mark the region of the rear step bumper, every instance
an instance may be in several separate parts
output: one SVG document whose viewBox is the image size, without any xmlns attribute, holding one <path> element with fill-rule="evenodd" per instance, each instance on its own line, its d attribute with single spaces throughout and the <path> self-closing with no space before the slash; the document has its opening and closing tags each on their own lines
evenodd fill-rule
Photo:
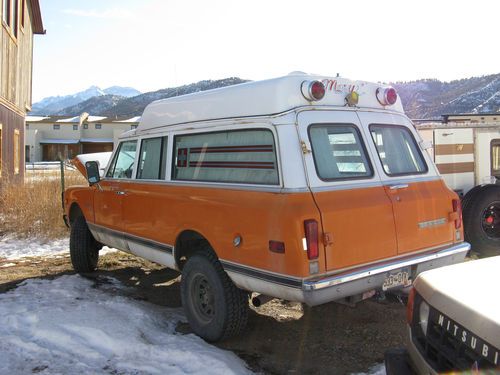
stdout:
<svg viewBox="0 0 500 375">
<path fill-rule="evenodd" d="M 462 262 L 470 248 L 470 243 L 463 242 L 455 245 L 437 249 L 431 253 L 419 254 L 415 256 L 411 256 L 377 265 L 373 265 L 318 279 L 306 280 L 302 281 L 302 291 L 303 301 L 309 305 L 317 305 L 374 290 L 382 289 L 385 280 L 389 275 L 405 270 L 409 272 L 410 277 L 413 281 L 417 275 L 424 271 L 448 265 Z"/>
</svg>

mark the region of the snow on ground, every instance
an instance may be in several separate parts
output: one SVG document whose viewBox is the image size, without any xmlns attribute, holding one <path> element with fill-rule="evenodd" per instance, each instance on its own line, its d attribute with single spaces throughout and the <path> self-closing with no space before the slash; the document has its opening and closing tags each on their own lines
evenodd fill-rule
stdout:
<svg viewBox="0 0 500 375">
<path fill-rule="evenodd" d="M 12 260 L 24 257 L 38 257 L 36 256 L 48 257 L 64 255 L 69 253 L 69 239 L 65 238 L 65 239 L 56 240 L 45 242 L 34 240 L 18 239 L 14 237 L 6 236 L 0 239 L 0 258 L 4 258 Z M 100 256 L 116 250 L 115 249 L 111 249 L 106 246 L 100 251 Z"/>
<path fill-rule="evenodd" d="M 386 375 L 386 371 L 385 366 L 382 362 L 381 364 L 378 364 L 369 369 L 370 370 L 366 373 L 361 373 L 351 374 L 354 375 Z"/>
<path fill-rule="evenodd" d="M 183 335 L 175 333 L 176 322 L 186 321 L 180 310 L 161 307 L 127 297 L 127 288 L 112 278 L 87 279 L 77 275 L 68 275 L 51 280 L 32 279 L 24 282 L 15 289 L 0 295 L 0 350 L 2 357 L 0 364 L 0 374 L 13 374 L 35 373 L 44 374 L 199 374 L 250 374 L 244 362 L 232 353 L 214 347 L 193 334 Z"/>
</svg>

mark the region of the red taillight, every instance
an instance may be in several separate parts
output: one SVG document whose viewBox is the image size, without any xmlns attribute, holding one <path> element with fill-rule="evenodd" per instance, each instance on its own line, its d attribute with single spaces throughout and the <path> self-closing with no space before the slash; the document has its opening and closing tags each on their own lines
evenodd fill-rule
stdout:
<svg viewBox="0 0 500 375">
<path fill-rule="evenodd" d="M 324 84 L 320 81 L 305 81 L 302 83 L 301 90 L 303 95 L 307 100 L 312 101 L 318 101 L 322 99 L 324 97 L 325 93 L 325 88 Z"/>
<path fill-rule="evenodd" d="M 415 288 L 411 288 L 408 298 L 407 309 L 407 322 L 410 326 L 413 322 L 414 302 L 416 293 Z"/>
<path fill-rule="evenodd" d="M 457 217 L 458 216 L 455 220 L 455 229 L 457 229 L 461 228 L 462 224 L 462 208 L 460 199 L 454 199 L 452 200 L 453 212 L 457 213 Z"/>
<path fill-rule="evenodd" d="M 392 105 L 396 103 L 398 97 L 397 93 L 395 89 L 391 87 L 387 87 L 389 88 L 378 88 L 376 92 L 376 96 L 378 101 L 383 105 Z"/>
<path fill-rule="evenodd" d="M 309 220 L 305 220 L 304 223 L 305 234 L 307 247 L 307 251 L 308 259 L 312 260 L 318 258 L 319 254 L 319 242 L 318 223 L 315 219 L 311 219 Z"/>
<path fill-rule="evenodd" d="M 276 253 L 284 253 L 285 251 L 285 246 L 284 242 L 271 240 L 269 242 L 269 250 Z"/>
</svg>

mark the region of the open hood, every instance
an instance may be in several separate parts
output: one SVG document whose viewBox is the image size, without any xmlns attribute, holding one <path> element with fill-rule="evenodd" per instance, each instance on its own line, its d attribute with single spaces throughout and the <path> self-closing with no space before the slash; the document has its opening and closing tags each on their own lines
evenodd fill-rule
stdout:
<svg viewBox="0 0 500 375">
<path fill-rule="evenodd" d="M 86 179 L 87 177 L 85 163 L 89 161 L 97 161 L 99 165 L 99 170 L 101 178 L 103 177 L 105 168 L 107 167 L 110 158 L 113 152 L 103 152 L 101 153 L 93 153 L 77 155 L 71 162 L 82 174 Z"/>
</svg>

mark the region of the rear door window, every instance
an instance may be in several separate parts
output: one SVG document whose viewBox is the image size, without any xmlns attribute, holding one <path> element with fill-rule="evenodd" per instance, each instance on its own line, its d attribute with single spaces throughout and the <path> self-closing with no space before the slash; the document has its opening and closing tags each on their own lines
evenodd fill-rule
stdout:
<svg viewBox="0 0 500 375">
<path fill-rule="evenodd" d="M 427 173 L 428 169 L 414 137 L 408 128 L 403 126 L 385 125 L 370 125 L 370 131 L 385 173 L 390 176 L 417 174 Z"/>
<path fill-rule="evenodd" d="M 112 163 L 106 175 L 106 177 L 127 179 L 132 178 L 136 152 L 137 140 L 127 141 L 121 143 L 118 151 L 115 155 Z"/>
<path fill-rule="evenodd" d="M 362 139 L 358 130 L 355 126 L 347 124 L 330 124 L 328 125 L 311 125 L 309 129 L 309 136 L 312 147 L 313 156 L 317 173 L 322 180 L 331 180 L 370 177 L 373 173 Z"/>
</svg>

